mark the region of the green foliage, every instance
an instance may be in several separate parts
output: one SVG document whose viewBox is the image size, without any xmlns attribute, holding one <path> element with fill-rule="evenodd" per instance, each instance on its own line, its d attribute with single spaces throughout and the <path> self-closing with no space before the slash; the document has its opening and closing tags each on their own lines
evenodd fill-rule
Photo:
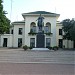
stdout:
<svg viewBox="0 0 75 75">
<path fill-rule="evenodd" d="M 0 0 L 0 34 L 3 34 L 5 31 L 5 33 L 9 33 L 10 24 L 10 20 L 5 16 L 6 12 L 4 10 L 3 12 L 3 7 L 2 2 L 4 1 Z"/>
<path fill-rule="evenodd" d="M 33 32 L 33 33 L 30 32 L 27 34 L 31 35 L 35 35 L 38 34 Z"/>
<path fill-rule="evenodd" d="M 60 48 L 57 46 L 52 46 L 54 47 L 47 46 L 46 48 L 50 49 L 49 50 L 53 49 L 54 50 L 58 50 Z"/>
<path fill-rule="evenodd" d="M 38 33 L 33 32 L 32 28 L 28 34 L 31 35 L 36 35 Z"/>
<path fill-rule="evenodd" d="M 64 32 L 63 39 L 74 40 L 75 40 L 75 20 L 74 19 L 70 20 L 71 19 L 65 19 L 65 21 L 64 19 L 62 23 L 63 25 L 63 30 Z"/>
<path fill-rule="evenodd" d="M 22 47 L 24 48 L 22 49 L 27 50 L 28 48 L 28 46 L 26 45 Z"/>
<path fill-rule="evenodd" d="M 52 33 L 50 32 L 46 33 L 45 34 L 50 36 Z"/>
<path fill-rule="evenodd" d="M 54 46 L 52 49 L 54 50 L 58 50 L 59 47 L 58 46 Z"/>
<path fill-rule="evenodd" d="M 50 50 L 53 48 L 49 46 L 45 47 L 48 48 Z"/>
<path fill-rule="evenodd" d="M 30 46 L 29 49 L 30 49 L 34 48 Z"/>
</svg>

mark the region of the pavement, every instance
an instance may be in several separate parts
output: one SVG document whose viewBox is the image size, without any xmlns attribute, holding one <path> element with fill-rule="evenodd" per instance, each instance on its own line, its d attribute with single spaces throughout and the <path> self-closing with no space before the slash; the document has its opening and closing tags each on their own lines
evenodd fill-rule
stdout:
<svg viewBox="0 0 75 75">
<path fill-rule="evenodd" d="M 50 50 L 52 51 L 48 50 L 50 51 L 46 50 L 48 51 L 38 51 L 40 50 L 36 51 L 30 51 L 32 50 L 25 51 L 22 49 L 21 48 L 17 49 L 16 49 L 0 48 L 0 75 L 75 75 L 75 51 L 61 50 L 56 51 Z"/>
<path fill-rule="evenodd" d="M 59 63 L 64 64 L 75 64 L 75 51 L 66 51 L 60 50 L 56 51 L 50 50 L 52 51 L 48 50 L 50 51 L 46 50 L 48 51 L 33 51 L 27 50 L 29 51 L 25 51 L 22 49 L 0 49 L 0 62 L 16 63 L 57 63 L 61 64 Z"/>
<path fill-rule="evenodd" d="M 64 64 L 51 64 L 49 63 L 45 64 L 47 63 L 39 64 L 18 64 L 14 63 L 16 64 L 10 63 L 0 63 L 0 75 L 75 75 L 74 70 L 75 66 L 74 65 L 66 64 L 68 65 Z"/>
</svg>

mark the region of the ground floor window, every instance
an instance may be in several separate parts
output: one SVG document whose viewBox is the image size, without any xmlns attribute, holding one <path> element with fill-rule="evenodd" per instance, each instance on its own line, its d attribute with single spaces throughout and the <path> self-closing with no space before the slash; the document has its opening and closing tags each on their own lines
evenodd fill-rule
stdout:
<svg viewBox="0 0 75 75">
<path fill-rule="evenodd" d="M 75 48 L 75 42 L 74 40 L 73 48 Z"/>
<path fill-rule="evenodd" d="M 3 47 L 7 47 L 7 41 L 8 39 L 7 38 L 3 38 Z"/>
<path fill-rule="evenodd" d="M 18 47 L 21 47 L 22 45 L 22 38 L 18 38 Z"/>
<path fill-rule="evenodd" d="M 59 39 L 59 47 L 62 48 L 63 44 L 63 40 L 61 39 Z"/>
<path fill-rule="evenodd" d="M 30 38 L 30 47 L 35 47 L 35 38 Z"/>
<path fill-rule="evenodd" d="M 46 38 L 46 47 L 50 47 L 50 38 Z"/>
</svg>

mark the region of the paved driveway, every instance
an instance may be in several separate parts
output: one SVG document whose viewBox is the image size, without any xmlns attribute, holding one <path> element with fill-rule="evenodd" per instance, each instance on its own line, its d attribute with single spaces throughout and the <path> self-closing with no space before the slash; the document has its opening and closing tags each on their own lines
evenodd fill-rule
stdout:
<svg viewBox="0 0 75 75">
<path fill-rule="evenodd" d="M 25 51 L 22 49 L 0 49 L 0 62 L 5 62 L 18 63 L 57 63 L 61 64 L 59 63 L 64 64 L 75 64 L 75 51 L 64 51 L 60 50 L 56 51 Z"/>
</svg>

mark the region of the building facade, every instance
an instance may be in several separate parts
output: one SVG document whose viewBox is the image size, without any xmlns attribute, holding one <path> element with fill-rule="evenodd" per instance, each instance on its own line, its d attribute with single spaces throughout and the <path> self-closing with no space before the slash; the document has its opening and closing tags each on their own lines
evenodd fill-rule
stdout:
<svg viewBox="0 0 75 75">
<path fill-rule="evenodd" d="M 62 24 L 58 22 L 57 23 L 57 19 L 58 19 L 60 15 L 55 13 L 52 13 L 44 11 L 37 11 L 35 12 L 23 13 L 22 15 L 24 19 L 23 21 L 19 21 L 13 22 L 11 27 L 10 30 L 10 34 L 4 34 L 0 36 L 0 47 L 21 47 L 25 45 L 29 46 L 30 47 L 44 48 L 50 46 L 48 47 L 52 46 L 51 47 L 55 46 L 59 46 L 61 49 L 64 45 L 67 49 L 68 45 L 67 47 L 67 40 L 63 40 L 62 34 L 63 36 L 62 28 Z M 41 29 L 41 32 L 39 27 L 38 24 L 38 19 L 40 15 L 40 13 L 43 18 L 44 18 L 43 21 Z M 70 45 L 69 48 L 73 48 L 73 41 L 69 41 Z"/>
<path fill-rule="evenodd" d="M 67 40 L 63 39 L 64 31 L 63 33 L 62 27 L 62 23 L 58 22 L 57 21 L 56 28 L 56 35 L 57 33 L 56 37 L 57 41 L 57 45 L 61 48 L 64 48 L 62 47 L 67 48 L 75 48 L 74 43 L 73 41 L 69 40 Z"/>
</svg>

